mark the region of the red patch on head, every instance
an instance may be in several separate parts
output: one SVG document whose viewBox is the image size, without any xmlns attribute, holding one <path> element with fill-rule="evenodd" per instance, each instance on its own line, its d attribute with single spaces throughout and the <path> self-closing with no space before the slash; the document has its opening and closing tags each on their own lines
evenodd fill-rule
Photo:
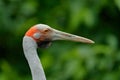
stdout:
<svg viewBox="0 0 120 80">
<path fill-rule="evenodd" d="M 36 39 L 33 37 L 34 33 L 36 33 L 40 31 L 35 27 L 34 26 L 32 27 L 26 32 L 25 36 L 27 36 L 31 37 L 36 41 L 38 41 L 38 39 Z"/>
</svg>

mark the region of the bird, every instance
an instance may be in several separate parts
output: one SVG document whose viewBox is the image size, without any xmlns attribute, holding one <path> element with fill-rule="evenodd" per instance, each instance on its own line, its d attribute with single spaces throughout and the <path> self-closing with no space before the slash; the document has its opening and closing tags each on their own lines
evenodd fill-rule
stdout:
<svg viewBox="0 0 120 80">
<path fill-rule="evenodd" d="M 35 25 L 34 25 L 29 29 L 28 30 L 25 34 L 23 38 L 22 47 L 23 45 L 23 51 L 26 59 L 30 68 L 30 69 L 32 76 L 32 80 L 46 80 L 46 78 L 45 73 L 40 60 L 37 53 L 37 48 L 45 48 L 50 46 L 52 44 L 50 43 L 56 40 L 66 40 L 78 42 L 89 43 L 93 43 L 95 42 L 91 40 L 80 36 L 75 35 L 61 31 L 60 31 L 49 26 L 45 24 L 37 24 Z"/>
</svg>

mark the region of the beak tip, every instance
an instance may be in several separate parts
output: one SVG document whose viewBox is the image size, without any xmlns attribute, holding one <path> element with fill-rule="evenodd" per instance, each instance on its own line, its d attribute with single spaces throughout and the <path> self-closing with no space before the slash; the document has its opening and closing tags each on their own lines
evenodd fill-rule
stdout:
<svg viewBox="0 0 120 80">
<path fill-rule="evenodd" d="M 95 42 L 91 40 L 89 43 L 94 44 Z"/>
</svg>

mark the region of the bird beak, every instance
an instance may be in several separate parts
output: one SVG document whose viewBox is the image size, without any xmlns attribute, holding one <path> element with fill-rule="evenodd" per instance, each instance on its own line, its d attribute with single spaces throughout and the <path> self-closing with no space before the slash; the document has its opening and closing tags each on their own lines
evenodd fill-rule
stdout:
<svg viewBox="0 0 120 80">
<path fill-rule="evenodd" d="M 64 32 L 53 29 L 52 40 L 66 40 L 78 42 L 89 43 L 93 43 L 95 42 L 91 40 L 83 37 L 71 34 Z"/>
</svg>

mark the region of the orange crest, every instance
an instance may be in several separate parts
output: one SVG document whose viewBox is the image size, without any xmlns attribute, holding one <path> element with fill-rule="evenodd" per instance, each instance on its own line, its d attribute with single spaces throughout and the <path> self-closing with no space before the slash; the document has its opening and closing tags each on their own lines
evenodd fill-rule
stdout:
<svg viewBox="0 0 120 80">
<path fill-rule="evenodd" d="M 34 26 L 32 27 L 26 32 L 25 36 L 27 36 L 31 37 L 36 41 L 38 41 L 38 39 L 36 39 L 33 37 L 34 33 L 36 33 L 40 31 Z"/>
</svg>

